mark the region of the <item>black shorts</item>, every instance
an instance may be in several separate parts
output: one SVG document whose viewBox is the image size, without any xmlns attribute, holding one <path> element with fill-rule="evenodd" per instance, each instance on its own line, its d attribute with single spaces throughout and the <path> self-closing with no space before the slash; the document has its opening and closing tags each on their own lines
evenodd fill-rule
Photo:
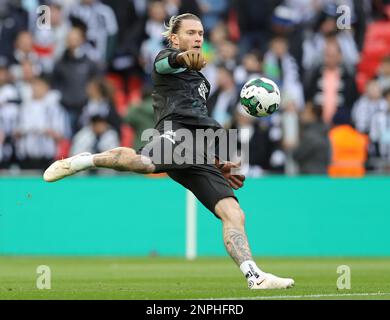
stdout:
<svg viewBox="0 0 390 320">
<path fill-rule="evenodd" d="M 221 200 L 228 197 L 232 197 L 237 200 L 232 189 L 227 181 L 217 167 L 212 163 L 210 163 L 211 156 L 208 161 L 204 147 L 200 152 L 196 146 L 195 139 L 188 144 L 183 140 L 178 143 L 172 138 L 172 134 L 179 129 L 184 127 L 176 123 L 170 133 L 162 132 L 136 153 L 150 157 L 156 168 L 155 173 L 160 173 L 165 172 L 171 178 L 192 192 L 203 205 L 216 215 L 215 210 L 216 204 Z M 183 146 L 194 151 L 191 155 L 187 156 L 183 150 Z M 186 126 L 185 128 L 193 132 L 195 138 L 195 129 Z M 203 158 L 203 164 L 196 161 Z"/>
</svg>

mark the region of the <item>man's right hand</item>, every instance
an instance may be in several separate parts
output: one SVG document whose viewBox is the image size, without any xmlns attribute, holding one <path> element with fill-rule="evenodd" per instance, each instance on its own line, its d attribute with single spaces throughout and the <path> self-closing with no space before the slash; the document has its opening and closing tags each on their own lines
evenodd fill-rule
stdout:
<svg viewBox="0 0 390 320">
<path fill-rule="evenodd" d="M 178 64 L 182 65 L 188 69 L 198 71 L 202 69 L 206 64 L 206 62 L 204 58 L 201 53 L 196 50 L 188 50 L 177 55 L 176 60 Z"/>
</svg>

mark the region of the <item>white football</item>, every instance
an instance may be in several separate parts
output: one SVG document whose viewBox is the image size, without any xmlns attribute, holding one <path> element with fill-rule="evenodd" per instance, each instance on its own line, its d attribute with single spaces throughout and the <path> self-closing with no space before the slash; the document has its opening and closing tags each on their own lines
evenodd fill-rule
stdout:
<svg viewBox="0 0 390 320">
<path fill-rule="evenodd" d="M 240 103 L 248 114 L 257 117 L 262 117 L 270 115 L 279 109 L 280 103 L 280 91 L 277 85 L 271 80 L 267 78 L 262 77 L 252 79 L 246 82 L 242 88 L 240 94 Z"/>
</svg>

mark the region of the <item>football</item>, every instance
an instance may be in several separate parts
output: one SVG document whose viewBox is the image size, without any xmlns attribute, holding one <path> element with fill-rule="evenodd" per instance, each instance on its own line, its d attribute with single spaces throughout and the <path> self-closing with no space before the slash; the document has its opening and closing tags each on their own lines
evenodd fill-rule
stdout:
<svg viewBox="0 0 390 320">
<path fill-rule="evenodd" d="M 240 94 L 240 103 L 248 114 L 252 116 L 259 117 L 269 116 L 270 115 L 279 109 L 280 101 L 280 91 L 277 85 L 271 80 L 267 78 L 262 77 L 258 78 L 252 79 L 246 82 L 242 88 Z"/>
</svg>

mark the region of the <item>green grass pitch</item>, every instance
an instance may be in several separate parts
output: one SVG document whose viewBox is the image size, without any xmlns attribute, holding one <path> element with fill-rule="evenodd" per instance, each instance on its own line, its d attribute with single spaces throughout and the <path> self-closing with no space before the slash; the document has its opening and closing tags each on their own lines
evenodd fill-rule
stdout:
<svg viewBox="0 0 390 320">
<path fill-rule="evenodd" d="M 296 284 L 294 288 L 286 290 L 248 290 L 242 274 L 229 258 L 200 258 L 190 262 L 180 258 L 163 258 L 159 257 L 141 258 L 95 258 L 73 257 L 18 257 L 0 256 L 0 299 L 161 299 L 332 299 L 390 299 L 390 258 L 256 258 L 257 263 L 266 271 L 282 276 L 294 277 Z M 338 290 L 336 284 L 338 276 L 336 268 L 340 265 L 348 265 L 351 270 L 351 290 Z M 40 265 L 48 265 L 51 271 L 51 290 L 38 290 L 36 284 L 38 276 L 36 269 Z"/>
</svg>

